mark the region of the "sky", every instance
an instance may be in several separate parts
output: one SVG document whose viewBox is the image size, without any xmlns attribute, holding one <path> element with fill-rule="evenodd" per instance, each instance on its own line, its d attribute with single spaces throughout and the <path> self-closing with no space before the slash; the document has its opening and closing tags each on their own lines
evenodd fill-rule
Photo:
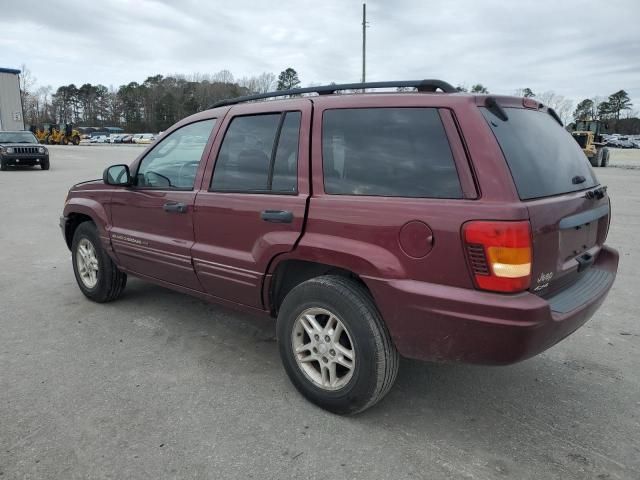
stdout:
<svg viewBox="0 0 640 480">
<path fill-rule="evenodd" d="M 109 0 L 73 2 L 65 9 L 65 2 L 43 2 L 36 0 L 0 0 L 0 67 L 19 68 L 24 63 L 40 85 L 51 85 L 55 90 L 59 85 L 91 83 L 117 87 L 132 81 L 142 82 L 150 75 L 213 73 L 226 68 L 237 78 L 268 72 L 278 73 L 288 67 L 296 68 L 303 85 L 352 82 L 361 80 L 362 0 L 230 1 Z M 529 86 L 535 93 L 550 90 L 574 100 L 607 95 L 624 88 L 640 110 L 640 0 L 579 1 L 543 0 L 368 0 L 367 81 L 439 78 L 455 85 L 483 84 L 493 93 L 513 94 L 515 90 Z"/>
</svg>

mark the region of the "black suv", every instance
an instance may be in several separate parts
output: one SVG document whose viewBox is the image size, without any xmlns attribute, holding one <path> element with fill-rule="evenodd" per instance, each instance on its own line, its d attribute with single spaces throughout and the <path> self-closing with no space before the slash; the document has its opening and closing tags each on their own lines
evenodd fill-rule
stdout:
<svg viewBox="0 0 640 480">
<path fill-rule="evenodd" d="M 49 153 L 47 149 L 39 144 L 35 136 L 30 131 L 6 131 L 0 133 L 0 169 L 4 171 L 11 166 L 33 166 L 38 165 L 44 170 L 50 169 Z"/>
</svg>

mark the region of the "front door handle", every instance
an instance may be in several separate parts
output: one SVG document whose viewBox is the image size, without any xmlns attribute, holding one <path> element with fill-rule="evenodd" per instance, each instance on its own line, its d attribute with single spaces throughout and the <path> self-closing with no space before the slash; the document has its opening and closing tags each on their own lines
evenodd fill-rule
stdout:
<svg viewBox="0 0 640 480">
<path fill-rule="evenodd" d="M 189 210 L 186 204 L 178 202 L 168 202 L 163 205 L 163 210 L 170 213 L 185 213 Z"/>
<path fill-rule="evenodd" d="M 262 220 L 273 223 L 291 223 L 293 220 L 293 213 L 289 211 L 279 210 L 263 210 L 260 215 Z"/>
</svg>

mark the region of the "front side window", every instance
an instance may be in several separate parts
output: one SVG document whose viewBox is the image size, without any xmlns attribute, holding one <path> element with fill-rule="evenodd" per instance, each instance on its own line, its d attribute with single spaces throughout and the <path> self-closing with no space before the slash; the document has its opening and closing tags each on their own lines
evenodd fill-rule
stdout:
<svg viewBox="0 0 640 480">
<path fill-rule="evenodd" d="M 216 119 L 209 119 L 186 125 L 166 136 L 145 156 L 140 165 L 136 177 L 137 186 L 145 188 L 174 189 L 189 190 L 193 188 L 198 167 L 205 147 L 215 124 Z"/>
<path fill-rule="evenodd" d="M 322 147 L 325 192 L 329 194 L 432 198 L 462 198 L 462 192 L 453 157 L 439 113 L 436 108 L 364 108 L 360 109 L 338 109 L 325 111 L 323 116 Z"/>
<path fill-rule="evenodd" d="M 211 189 L 217 191 L 263 193 L 297 193 L 297 183 L 298 140 L 301 116 L 300 112 L 281 113 L 245 116 L 240 116 L 233 119 L 227 130 L 217 158 L 211 185 Z"/>
</svg>

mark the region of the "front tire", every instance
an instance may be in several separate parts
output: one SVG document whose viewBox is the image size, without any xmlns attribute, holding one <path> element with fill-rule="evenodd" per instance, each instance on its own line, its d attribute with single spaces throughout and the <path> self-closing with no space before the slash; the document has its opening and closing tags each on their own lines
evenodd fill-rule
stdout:
<svg viewBox="0 0 640 480">
<path fill-rule="evenodd" d="M 9 169 L 4 161 L 0 161 L 0 171 L 5 171 Z"/>
<path fill-rule="evenodd" d="M 102 247 L 96 227 L 92 222 L 84 222 L 79 225 L 74 233 L 72 244 L 72 261 L 75 278 L 82 293 L 88 298 L 99 303 L 109 302 L 118 298 L 126 285 L 127 278 L 126 274 L 120 271 Z"/>
<path fill-rule="evenodd" d="M 600 166 L 602 167 L 606 167 L 610 164 L 609 163 L 610 152 L 608 148 L 605 147 L 601 149 L 602 153 Z"/>
<path fill-rule="evenodd" d="M 366 289 L 356 281 L 340 276 L 328 275 L 309 280 L 295 287 L 285 298 L 279 311 L 277 323 L 277 335 L 282 362 L 290 379 L 299 392 L 309 400 L 322 408 L 337 414 L 355 414 L 372 406 L 386 395 L 395 381 L 399 362 L 399 357 L 380 314 Z"/>
<path fill-rule="evenodd" d="M 50 168 L 50 164 L 48 158 L 47 160 L 43 160 L 40 165 L 42 170 L 49 170 Z"/>
</svg>

